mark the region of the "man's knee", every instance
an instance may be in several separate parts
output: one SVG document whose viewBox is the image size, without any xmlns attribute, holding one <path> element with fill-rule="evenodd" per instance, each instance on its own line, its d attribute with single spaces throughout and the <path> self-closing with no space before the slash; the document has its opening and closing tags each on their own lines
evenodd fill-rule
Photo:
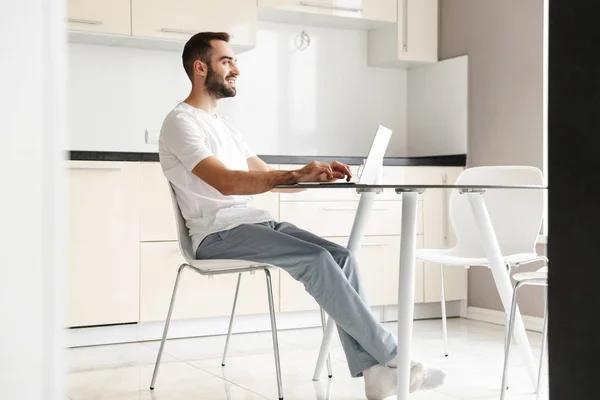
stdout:
<svg viewBox="0 0 600 400">
<path fill-rule="evenodd" d="M 335 261 L 330 253 L 326 249 L 316 246 L 309 254 L 307 254 L 297 268 L 293 268 L 290 272 L 295 279 L 305 284 L 309 283 L 312 279 L 318 279 L 318 275 L 324 272 L 329 267 L 333 265 L 337 266 Z"/>
</svg>

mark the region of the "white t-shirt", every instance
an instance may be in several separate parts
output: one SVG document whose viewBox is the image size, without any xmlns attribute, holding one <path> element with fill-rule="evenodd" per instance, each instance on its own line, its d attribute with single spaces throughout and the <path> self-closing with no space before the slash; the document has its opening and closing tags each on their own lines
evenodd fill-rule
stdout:
<svg viewBox="0 0 600 400">
<path fill-rule="evenodd" d="M 250 207 L 252 196 L 224 195 L 191 172 L 198 163 L 209 156 L 215 156 L 231 170 L 248 170 L 247 159 L 256 155 L 247 145 L 231 121 L 221 116 L 215 116 L 182 102 L 175 107 L 166 117 L 161 128 L 159 142 L 159 158 L 165 176 L 174 188 L 177 199 L 191 237 L 194 252 L 205 237 L 212 233 L 230 229 L 242 224 L 268 221 L 273 219 L 267 211 Z"/>
</svg>

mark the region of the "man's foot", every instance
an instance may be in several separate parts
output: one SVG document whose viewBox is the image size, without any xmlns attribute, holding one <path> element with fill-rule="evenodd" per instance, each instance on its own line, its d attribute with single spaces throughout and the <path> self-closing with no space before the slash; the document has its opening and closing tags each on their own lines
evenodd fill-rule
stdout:
<svg viewBox="0 0 600 400">
<path fill-rule="evenodd" d="M 397 383 L 396 368 L 386 365 L 376 365 L 364 371 L 363 373 L 365 381 L 365 393 L 368 400 L 382 400 L 397 393 Z M 427 380 L 427 369 L 420 363 L 414 363 L 411 368 L 409 392 L 411 393 L 419 389 L 423 388 Z"/>
</svg>

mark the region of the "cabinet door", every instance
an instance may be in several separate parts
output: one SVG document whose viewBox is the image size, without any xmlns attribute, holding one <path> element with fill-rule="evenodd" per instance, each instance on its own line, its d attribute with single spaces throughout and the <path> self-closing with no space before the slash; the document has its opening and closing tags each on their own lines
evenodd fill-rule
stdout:
<svg viewBox="0 0 600 400">
<path fill-rule="evenodd" d="M 131 0 L 132 8 L 132 32 L 133 36 L 152 37 L 185 41 L 194 34 L 203 31 L 222 31 L 227 32 L 232 36 L 231 45 L 254 46 L 256 41 L 257 19 L 256 0 Z"/>
<path fill-rule="evenodd" d="M 131 23 L 130 0 L 68 0 L 68 28 L 71 30 L 95 32 L 127 35 L 131 35 Z"/>
<path fill-rule="evenodd" d="M 140 322 L 164 320 L 166 317 L 178 268 L 184 261 L 179 251 L 177 242 L 147 242 L 140 245 L 141 268 L 140 281 Z M 231 312 L 238 274 L 230 274 L 207 277 L 186 269 L 182 273 L 173 313 L 173 317 L 177 319 L 229 316 Z M 253 314 L 264 314 L 269 312 L 267 297 L 266 280 L 265 273 L 260 270 L 253 274 L 244 273 L 242 277 L 236 315 Z M 271 270 L 275 305 L 278 312 L 279 292 L 279 269 Z"/>
<path fill-rule="evenodd" d="M 68 297 L 69 311 L 68 322 L 69 326 L 97 325 L 138 321 L 139 297 L 139 163 L 79 161 L 71 161 L 69 165 L 70 202 L 69 207 L 69 292 Z"/>
<path fill-rule="evenodd" d="M 258 7 L 262 10 L 268 9 L 273 10 L 280 10 L 292 12 L 300 14 L 311 14 L 377 21 L 396 22 L 396 0 L 308 0 L 304 1 L 294 0 L 258 0 Z"/>
<path fill-rule="evenodd" d="M 398 59 L 403 60 L 430 62 L 436 62 L 438 58 L 438 0 L 398 0 Z"/>
<path fill-rule="evenodd" d="M 83 243 L 71 242 L 69 246 L 68 259 L 68 326 L 73 327 L 139 322 L 139 243 Z"/>
<path fill-rule="evenodd" d="M 438 0 L 398 0 L 397 13 L 397 25 L 385 26 L 377 29 L 373 29 L 368 32 L 368 62 L 370 66 L 409 68 L 437 62 L 438 44 Z"/>
</svg>

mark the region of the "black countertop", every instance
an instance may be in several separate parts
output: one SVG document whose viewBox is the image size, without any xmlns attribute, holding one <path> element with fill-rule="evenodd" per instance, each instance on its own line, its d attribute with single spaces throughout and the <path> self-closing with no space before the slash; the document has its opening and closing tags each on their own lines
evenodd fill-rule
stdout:
<svg viewBox="0 0 600 400">
<path fill-rule="evenodd" d="M 69 151 L 69 159 L 74 160 L 97 161 L 127 161 L 158 162 L 159 158 L 158 153 L 130 152 L 98 151 L 77 151 Z M 420 157 L 388 157 L 384 158 L 384 165 L 389 166 L 453 166 L 462 167 L 466 166 L 466 154 L 458 154 L 456 155 L 426 156 Z M 303 165 L 315 160 L 326 162 L 339 161 L 349 165 L 360 165 L 365 157 L 360 157 L 342 156 L 338 157 L 320 156 L 297 156 L 275 155 L 258 155 L 261 159 L 270 164 L 299 164 Z"/>
</svg>

